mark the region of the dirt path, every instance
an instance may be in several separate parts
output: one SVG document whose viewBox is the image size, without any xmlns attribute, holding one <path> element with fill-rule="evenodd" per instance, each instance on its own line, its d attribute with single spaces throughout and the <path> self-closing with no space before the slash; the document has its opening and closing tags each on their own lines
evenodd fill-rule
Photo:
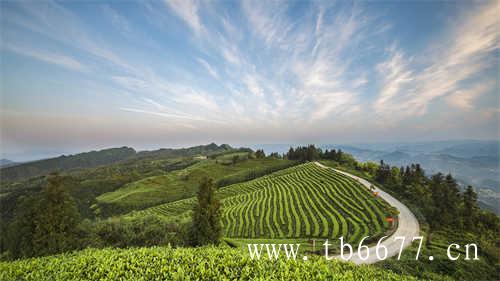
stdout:
<svg viewBox="0 0 500 281">
<path fill-rule="evenodd" d="M 387 248 L 388 252 L 387 258 L 394 256 L 399 254 L 401 246 L 401 240 L 395 240 L 394 237 L 405 237 L 403 247 L 405 248 L 411 245 L 413 237 L 419 236 L 419 225 L 418 221 L 412 212 L 403 204 L 389 194 L 381 190 L 374 185 L 364 179 L 343 171 L 328 167 L 316 161 L 315 164 L 323 168 L 330 169 L 354 179 L 362 184 L 369 189 L 372 184 L 375 188 L 373 191 L 378 192 L 379 196 L 392 206 L 396 208 L 399 212 L 398 221 L 398 228 L 391 236 L 384 239 L 381 244 Z M 376 246 L 373 246 L 368 249 L 369 253 L 368 259 L 362 260 L 358 254 L 357 249 L 358 245 L 352 245 L 355 253 L 349 261 L 351 261 L 357 264 L 371 264 L 379 261 L 376 255 Z M 366 257 L 366 251 L 361 251 L 361 256 Z M 383 249 L 379 250 L 381 256 L 385 255 Z M 340 256 L 335 257 L 340 259 Z"/>
</svg>

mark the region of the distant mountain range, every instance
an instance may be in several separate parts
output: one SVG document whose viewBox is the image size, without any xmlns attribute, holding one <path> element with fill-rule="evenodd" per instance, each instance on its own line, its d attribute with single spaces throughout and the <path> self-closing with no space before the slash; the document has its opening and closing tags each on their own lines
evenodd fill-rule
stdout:
<svg viewBox="0 0 500 281">
<path fill-rule="evenodd" d="M 232 149 L 229 145 L 223 144 L 219 146 L 212 142 L 211 144 L 179 149 L 161 149 L 149 151 L 137 151 L 129 147 L 112 148 L 69 155 L 62 155 L 57 157 L 16 164 L 8 164 L 14 162 L 4 159 L 2 161 L 9 165 L 0 167 L 0 176 L 4 182 L 12 182 L 32 177 L 41 176 L 53 171 L 63 171 L 82 168 L 89 168 L 137 159 L 158 159 L 199 155 L 207 155 L 226 151 Z"/>
<path fill-rule="evenodd" d="M 479 200 L 483 206 L 500 214 L 499 202 L 500 198 L 500 160 L 499 156 L 500 146 L 500 141 L 487 141 L 465 140 L 460 141 L 419 142 L 409 143 L 367 143 L 345 144 L 329 144 L 319 145 L 324 149 L 338 149 L 351 154 L 359 161 L 372 161 L 377 162 L 381 160 L 393 166 L 404 166 L 414 163 L 420 163 L 428 176 L 439 172 L 452 174 L 462 186 L 472 185 L 478 193 Z M 249 146 L 253 148 L 263 148 L 266 153 L 275 152 L 282 153 L 288 151 L 290 144 L 266 144 Z"/>
<path fill-rule="evenodd" d="M 19 163 L 6 159 L 0 159 L 0 168 L 8 167 L 17 165 Z"/>
<path fill-rule="evenodd" d="M 324 149 L 339 149 L 351 154 L 359 161 L 372 161 L 376 162 L 383 160 L 393 166 L 404 166 L 414 163 L 420 163 L 428 176 L 439 172 L 452 174 L 462 186 L 472 185 L 478 193 L 479 200 L 483 207 L 490 209 L 500 214 L 500 162 L 499 157 L 500 141 L 467 141 L 458 141 L 422 142 L 406 143 L 366 143 L 344 144 L 324 144 L 319 146 Z M 163 149 L 138 152 L 129 147 L 115 148 L 70 155 L 23 163 L 17 163 L 7 159 L 0 159 L 0 175 L 3 181 L 14 181 L 24 178 L 42 175 L 53 170 L 65 170 L 79 168 L 87 168 L 114 163 L 131 159 L 156 158 L 214 153 L 231 149 L 229 145 L 218 145 L 212 144 L 183 149 Z M 244 145 L 253 149 L 263 149 L 267 153 L 275 152 L 282 153 L 287 152 L 290 146 L 295 146 L 299 144 L 257 144 L 255 145 Z"/>
</svg>

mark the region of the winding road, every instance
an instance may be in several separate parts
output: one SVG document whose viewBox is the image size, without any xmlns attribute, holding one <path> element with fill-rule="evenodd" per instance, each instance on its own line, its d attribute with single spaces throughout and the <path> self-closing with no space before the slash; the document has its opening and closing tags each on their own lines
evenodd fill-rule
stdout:
<svg viewBox="0 0 500 281">
<path fill-rule="evenodd" d="M 387 248 L 387 258 L 398 255 L 401 250 L 401 239 L 395 240 L 394 237 L 405 237 L 403 245 L 403 248 L 410 246 L 413 238 L 419 236 L 419 225 L 418 221 L 412 212 L 403 204 L 389 194 L 381 190 L 374 185 L 374 192 L 378 192 L 379 196 L 392 206 L 396 208 L 399 212 L 398 219 L 398 226 L 395 232 L 391 236 L 384 239 L 380 244 Z M 352 245 L 354 254 L 353 253 L 352 257 L 348 260 L 357 264 L 371 264 L 380 261 L 377 257 L 376 252 L 376 246 L 368 247 L 369 255 L 367 259 L 361 259 L 357 251 L 358 245 Z M 315 162 L 316 165 L 326 169 L 331 169 L 338 173 L 340 173 L 356 180 L 369 189 L 372 184 L 366 180 L 346 172 L 342 171 L 323 165 L 319 162 Z M 366 250 L 361 251 L 361 256 L 366 258 Z M 381 256 L 384 256 L 384 249 L 379 250 Z M 335 259 L 341 259 L 341 256 L 336 256 Z M 345 254 L 347 257 L 348 253 Z"/>
</svg>

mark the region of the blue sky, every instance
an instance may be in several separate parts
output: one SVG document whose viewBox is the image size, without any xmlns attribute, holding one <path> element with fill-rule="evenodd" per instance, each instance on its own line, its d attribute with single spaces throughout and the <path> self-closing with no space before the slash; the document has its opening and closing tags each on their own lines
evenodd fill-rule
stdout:
<svg viewBox="0 0 500 281">
<path fill-rule="evenodd" d="M 349 2 L 209 1 L 175 0 L 147 2 L 1 2 L 1 145 L 4 156 L 39 151 L 72 151 L 121 145 L 130 145 L 141 148 L 189 145 L 214 141 L 220 143 L 321 143 L 465 139 L 500 139 L 498 69 L 499 31 L 498 2 Z"/>
</svg>

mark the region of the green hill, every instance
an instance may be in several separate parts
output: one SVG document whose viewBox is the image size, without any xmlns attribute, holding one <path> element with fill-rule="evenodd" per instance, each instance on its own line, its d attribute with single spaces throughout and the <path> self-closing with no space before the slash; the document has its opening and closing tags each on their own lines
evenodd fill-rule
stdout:
<svg viewBox="0 0 500 281">
<path fill-rule="evenodd" d="M 122 213 L 134 210 L 138 210 L 164 203 L 194 196 L 197 190 L 200 180 L 204 177 L 211 177 L 218 182 L 219 186 L 227 185 L 231 183 L 244 181 L 281 169 L 294 165 L 294 161 L 273 158 L 251 159 L 245 159 L 243 156 L 249 153 L 236 152 L 238 153 L 224 154 L 214 158 L 217 159 L 210 159 L 202 160 L 195 164 L 183 169 L 170 172 L 163 175 L 149 177 L 132 182 L 112 192 L 105 193 L 97 197 L 97 206 L 102 214 L 112 214 Z M 236 163 L 228 162 L 236 154 L 240 160 Z"/>
<path fill-rule="evenodd" d="M 311 162 L 280 171 L 251 181 L 232 185 L 220 189 L 217 193 L 222 200 L 224 233 L 225 237 L 240 238 L 263 238 L 337 237 L 342 235 L 351 241 L 357 241 L 367 235 L 374 237 L 379 236 L 389 228 L 384 218 L 390 213 L 387 204 L 380 199 L 374 197 L 365 187 L 353 180 L 338 173 L 321 168 Z M 148 208 L 143 212 L 153 213 L 173 217 L 184 215 L 190 211 L 195 202 L 195 197 Z"/>
<path fill-rule="evenodd" d="M 338 261 L 327 261 L 322 257 L 312 257 L 308 261 L 279 259 L 277 261 L 265 259 L 251 261 L 248 255 L 240 250 L 223 247 L 179 248 L 175 249 L 162 247 L 154 248 L 108 249 L 100 250 L 92 249 L 71 253 L 53 256 L 15 261 L 10 263 L 0 262 L 0 280 L 34 280 L 38 281 L 47 280 L 375 280 L 387 281 L 392 280 L 417 280 L 412 277 L 398 274 L 372 266 L 357 266 L 351 263 L 346 263 Z"/>
<path fill-rule="evenodd" d="M 47 174 L 54 171 L 65 171 L 73 169 L 78 169 L 91 168 L 103 165 L 108 165 L 124 161 L 132 162 L 136 162 L 140 160 L 161 160 L 188 157 L 199 155 L 211 155 L 234 151 L 236 150 L 226 144 L 219 145 L 212 143 L 207 145 L 203 145 L 186 148 L 176 148 L 161 149 L 150 151 L 144 151 L 136 152 L 133 148 L 127 147 L 105 149 L 97 151 L 93 151 L 70 155 L 64 155 L 54 158 L 46 159 L 25 163 L 10 167 L 0 168 L 0 176 L 3 182 L 12 182 L 30 178 Z M 249 149 L 239 149 L 243 151 Z"/>
<path fill-rule="evenodd" d="M 104 193 L 113 191 L 129 183 L 154 176 L 164 175 L 176 170 L 180 170 L 201 161 L 207 157 L 215 157 L 235 153 L 247 153 L 252 151 L 246 148 L 235 149 L 226 144 L 218 145 L 212 144 L 197 146 L 188 148 L 170 149 L 164 149 L 136 152 L 131 148 L 117 148 L 83 153 L 38 161 L 7 168 L 0 169 L 0 225 L 10 221 L 19 198 L 30 196 L 41 190 L 46 183 L 46 175 L 53 171 L 59 171 L 66 179 L 71 194 L 77 202 L 80 213 L 85 217 L 94 218 L 94 212 L 90 207 L 97 203 L 96 197 Z"/>
<path fill-rule="evenodd" d="M 47 174 L 53 171 L 61 171 L 78 168 L 88 168 L 115 163 L 135 155 L 136 151 L 132 148 L 126 147 L 121 147 L 88 152 L 68 156 L 64 155 L 54 158 L 35 161 L 4 168 L 0 169 L 0 176 L 2 180 L 7 182 L 16 181 L 28 178 Z"/>
</svg>

